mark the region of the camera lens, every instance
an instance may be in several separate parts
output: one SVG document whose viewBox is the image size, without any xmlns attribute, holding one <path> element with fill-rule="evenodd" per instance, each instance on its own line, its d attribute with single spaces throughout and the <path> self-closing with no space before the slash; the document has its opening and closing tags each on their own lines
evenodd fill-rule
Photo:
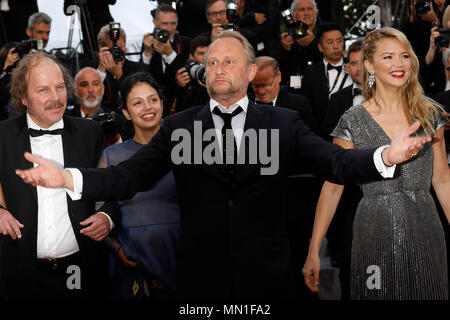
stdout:
<svg viewBox="0 0 450 320">
<path fill-rule="evenodd" d="M 431 10 L 430 3 L 427 1 L 417 1 L 415 7 L 417 14 L 421 14 L 421 15 L 425 14 L 429 11 Z"/>
</svg>

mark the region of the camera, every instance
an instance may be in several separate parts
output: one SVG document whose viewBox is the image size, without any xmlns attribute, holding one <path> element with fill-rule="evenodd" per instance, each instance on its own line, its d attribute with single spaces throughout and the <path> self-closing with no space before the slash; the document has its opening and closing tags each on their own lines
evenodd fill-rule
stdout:
<svg viewBox="0 0 450 320">
<path fill-rule="evenodd" d="M 183 1 L 179 0 L 174 0 L 176 1 L 170 0 L 150 0 L 150 2 L 157 2 L 157 6 L 159 6 L 163 4 L 167 4 L 171 6 L 172 8 L 176 10 L 182 7 L 183 7 Z"/>
<path fill-rule="evenodd" d="M 448 48 L 450 43 L 450 28 L 440 28 L 436 30 L 441 34 L 441 35 L 435 38 L 435 43 L 438 48 Z"/>
<path fill-rule="evenodd" d="M 158 40 L 159 42 L 164 43 L 169 39 L 170 35 L 170 33 L 166 30 L 160 29 L 155 27 L 152 36 L 153 34 L 154 39 Z"/>
<path fill-rule="evenodd" d="M 125 59 L 125 54 L 121 47 L 120 47 L 116 44 L 120 37 L 120 23 L 115 22 L 111 22 L 109 23 L 110 31 L 109 33 L 110 39 L 113 43 L 113 46 L 108 50 L 112 53 L 113 59 L 117 62 L 119 62 Z"/>
<path fill-rule="evenodd" d="M 234 24 L 234 20 L 236 16 L 237 4 L 237 3 L 233 1 L 228 1 L 226 7 L 226 13 L 227 19 L 229 22 L 228 24 L 220 26 L 225 30 L 230 30 L 237 31 L 240 29 Z"/>
<path fill-rule="evenodd" d="M 19 42 L 15 45 L 15 49 L 11 52 L 14 53 L 18 53 L 21 59 L 24 55 L 25 55 L 29 53 L 32 49 L 38 50 L 42 50 L 43 48 L 43 41 L 39 39 L 33 39 L 31 40 L 24 40 L 20 42 Z"/>
<path fill-rule="evenodd" d="M 106 139 L 113 139 L 117 134 L 119 125 L 116 114 L 114 111 L 108 112 L 105 111 L 101 108 L 100 108 L 96 110 L 92 116 L 92 120 L 99 122 L 105 134 Z"/>
<path fill-rule="evenodd" d="M 308 26 L 304 23 L 300 21 L 296 21 L 293 17 L 290 9 L 287 9 L 281 12 L 281 16 L 287 27 L 287 33 L 292 36 L 294 40 L 302 38 L 306 36 L 307 34 Z"/>
<path fill-rule="evenodd" d="M 190 59 L 187 59 L 185 64 L 184 67 L 187 73 L 190 75 L 191 79 L 197 81 L 200 85 L 205 86 L 206 78 L 206 72 L 205 67 L 201 64 Z"/>
<path fill-rule="evenodd" d="M 431 10 L 431 7 L 429 1 L 417 0 L 415 6 L 416 13 L 421 15 L 425 14 Z"/>
</svg>

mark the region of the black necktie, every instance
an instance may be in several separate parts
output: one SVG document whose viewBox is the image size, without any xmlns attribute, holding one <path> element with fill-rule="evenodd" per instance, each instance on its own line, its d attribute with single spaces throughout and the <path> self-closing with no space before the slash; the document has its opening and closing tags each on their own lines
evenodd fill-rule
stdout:
<svg viewBox="0 0 450 320">
<path fill-rule="evenodd" d="M 362 94 L 362 90 L 360 88 L 354 87 L 353 90 L 353 97 L 357 96 Z"/>
<path fill-rule="evenodd" d="M 28 132 L 31 137 L 37 137 L 41 136 L 45 134 L 56 135 L 60 135 L 63 133 L 63 129 L 48 130 L 44 130 L 40 129 L 38 130 L 30 128 L 29 127 Z"/>
<path fill-rule="evenodd" d="M 237 146 L 231 124 L 232 118 L 244 110 L 239 106 L 231 113 L 222 113 L 218 107 L 213 108 L 213 113 L 214 113 L 222 118 L 224 122 L 224 126 L 222 128 L 222 157 L 224 165 L 231 164 L 235 165 L 237 161 Z M 230 135 L 228 139 L 233 139 L 234 145 L 234 152 L 231 154 L 227 154 L 227 142 L 226 144 L 227 138 L 227 134 Z"/>
<path fill-rule="evenodd" d="M 331 70 L 332 69 L 338 70 L 336 71 L 339 73 L 340 73 L 342 69 L 342 65 L 338 66 L 335 66 L 329 63 L 327 65 L 327 71 Z"/>
</svg>

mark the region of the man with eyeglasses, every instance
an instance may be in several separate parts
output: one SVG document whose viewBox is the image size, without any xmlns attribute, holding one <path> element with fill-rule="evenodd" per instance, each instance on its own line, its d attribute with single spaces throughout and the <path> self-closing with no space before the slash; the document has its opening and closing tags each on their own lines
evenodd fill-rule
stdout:
<svg viewBox="0 0 450 320">
<path fill-rule="evenodd" d="M 280 89 L 281 75 L 278 62 L 274 58 L 267 56 L 262 56 L 257 58 L 256 57 L 257 72 L 254 79 L 251 84 L 256 99 L 255 100 L 256 104 L 265 104 L 282 107 L 297 111 L 301 119 L 311 130 L 315 131 L 317 127 L 308 99 L 302 95 L 290 93 Z"/>
<path fill-rule="evenodd" d="M 211 42 L 215 40 L 220 33 L 224 30 L 223 26 L 227 25 L 229 22 L 227 16 L 227 4 L 225 0 L 207 0 L 205 7 L 205 11 L 208 23 L 210 24 L 211 28 L 209 32 L 204 34 L 202 34 L 210 38 Z M 255 49 L 257 46 L 256 33 L 249 28 L 246 27 L 240 28 L 238 20 L 233 22 L 239 27 L 239 32 L 244 36 L 245 36 Z"/>
</svg>

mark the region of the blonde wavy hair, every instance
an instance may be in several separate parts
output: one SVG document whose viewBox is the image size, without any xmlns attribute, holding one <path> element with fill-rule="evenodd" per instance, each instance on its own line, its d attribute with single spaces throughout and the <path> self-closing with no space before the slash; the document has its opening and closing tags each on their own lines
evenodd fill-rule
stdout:
<svg viewBox="0 0 450 320">
<path fill-rule="evenodd" d="M 402 32 L 396 29 L 389 27 L 385 27 L 380 29 L 376 29 L 367 34 L 362 45 L 362 64 L 363 96 L 366 101 L 373 97 L 375 103 L 379 105 L 375 98 L 376 87 L 376 83 L 370 88 L 368 84 L 369 73 L 364 65 L 365 59 L 373 64 L 373 58 L 380 40 L 388 38 L 393 39 L 397 39 L 406 49 L 410 57 L 411 65 L 411 74 L 402 90 L 403 98 L 403 107 L 409 123 L 418 120 L 427 135 L 435 134 L 435 129 L 433 123 L 438 116 L 438 112 L 437 108 L 441 108 L 438 104 L 424 95 L 423 89 L 418 81 L 419 61 L 411 46 L 410 42 Z"/>
</svg>

